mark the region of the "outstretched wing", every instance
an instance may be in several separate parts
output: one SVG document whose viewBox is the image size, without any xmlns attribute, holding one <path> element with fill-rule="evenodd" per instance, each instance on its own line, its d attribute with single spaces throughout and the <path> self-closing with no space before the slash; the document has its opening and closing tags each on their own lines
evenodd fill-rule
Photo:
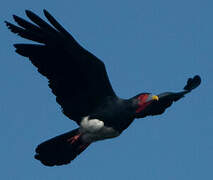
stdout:
<svg viewBox="0 0 213 180">
<path fill-rule="evenodd" d="M 51 26 L 31 11 L 26 10 L 26 14 L 33 23 L 31 23 L 15 15 L 13 17 L 19 26 L 14 25 L 8 22 L 5 22 L 9 29 L 14 33 L 26 39 L 38 42 L 38 44 L 15 44 L 16 52 L 21 55 L 29 58 L 32 63 L 36 66 L 41 74 L 48 78 L 49 82 L 49 86 L 54 94 L 56 95 L 56 100 L 61 106 L 65 115 L 79 123 L 82 117 L 87 115 L 92 112 L 94 108 L 98 106 L 107 96 L 116 96 L 112 88 L 109 80 L 107 74 L 104 63 L 92 54 L 80 46 L 70 34 L 44 9 L 44 14 L 51 24 Z"/>
<path fill-rule="evenodd" d="M 158 95 L 159 99 L 158 101 L 154 101 L 151 105 L 147 107 L 144 117 L 148 115 L 158 115 L 164 113 L 165 110 L 172 105 L 173 102 L 175 102 L 184 97 L 184 95 L 190 92 L 194 89 L 199 86 L 201 82 L 201 78 L 197 75 L 192 78 L 189 78 L 187 82 L 186 86 L 185 86 L 183 91 L 177 93 L 171 92 L 166 92 Z"/>
</svg>

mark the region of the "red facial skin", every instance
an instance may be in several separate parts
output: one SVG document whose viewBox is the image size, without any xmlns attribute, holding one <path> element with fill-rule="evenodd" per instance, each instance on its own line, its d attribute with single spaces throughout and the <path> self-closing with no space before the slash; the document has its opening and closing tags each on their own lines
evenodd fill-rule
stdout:
<svg viewBox="0 0 213 180">
<path fill-rule="evenodd" d="M 137 107 L 136 113 L 139 113 L 147 107 L 151 102 L 152 101 L 148 101 L 147 103 L 147 99 L 149 96 L 149 94 L 144 94 L 140 95 L 137 99 L 139 100 L 138 105 L 138 109 Z"/>
</svg>

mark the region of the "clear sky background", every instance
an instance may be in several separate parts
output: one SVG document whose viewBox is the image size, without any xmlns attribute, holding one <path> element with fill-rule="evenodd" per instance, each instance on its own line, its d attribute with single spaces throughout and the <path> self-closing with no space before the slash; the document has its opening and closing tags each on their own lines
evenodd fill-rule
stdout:
<svg viewBox="0 0 213 180">
<path fill-rule="evenodd" d="M 209 0 L 126 0 L 109 0 L 105 1 L 95 0 L 44 1 L 40 0 L 33 1 L 25 0 L 2 0 L 0 8 L 1 32 L 0 51 L 0 143 L 0 179 L 11 180 L 105 180 L 113 179 L 132 180 L 213 180 L 213 121 L 212 114 L 213 106 L 212 99 L 213 85 L 213 1 Z M 54 15 L 65 28 L 87 49 L 104 61 L 112 84 L 118 95 L 123 98 L 131 97 L 140 92 L 160 93 L 166 91 L 177 91 L 183 88 L 188 78 L 197 74 L 202 76 L 202 85 L 186 97 L 176 103 L 162 115 L 143 119 L 138 119 L 118 138 L 96 143 L 92 145 L 71 164 L 58 167 L 46 167 L 33 158 L 35 146 L 47 139 L 70 130 L 76 127 L 75 123 L 63 115 L 53 95 L 47 85 L 47 80 L 39 74 L 27 59 L 16 54 L 12 44 L 25 41 L 8 31 L 3 22 L 5 20 L 12 21 L 12 13 L 25 18 L 24 10 L 29 9 L 44 17 L 42 11 L 45 8 Z"/>
</svg>

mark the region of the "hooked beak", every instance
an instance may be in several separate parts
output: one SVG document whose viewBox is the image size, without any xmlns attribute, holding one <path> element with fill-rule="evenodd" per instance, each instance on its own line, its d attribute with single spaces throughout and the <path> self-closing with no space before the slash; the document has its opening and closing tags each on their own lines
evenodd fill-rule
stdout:
<svg viewBox="0 0 213 180">
<path fill-rule="evenodd" d="M 153 95 L 152 98 L 152 100 L 154 100 L 158 101 L 159 99 L 159 97 L 155 95 Z"/>
</svg>

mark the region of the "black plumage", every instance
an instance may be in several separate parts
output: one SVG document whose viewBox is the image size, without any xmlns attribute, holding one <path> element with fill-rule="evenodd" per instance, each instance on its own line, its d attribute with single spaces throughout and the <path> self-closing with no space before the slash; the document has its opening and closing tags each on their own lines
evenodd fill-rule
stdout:
<svg viewBox="0 0 213 180">
<path fill-rule="evenodd" d="M 103 62 L 80 46 L 69 33 L 65 31 L 45 9 L 44 11 L 45 15 L 56 29 L 52 27 L 32 12 L 27 10 L 26 14 L 36 25 L 30 23 L 17 16 L 14 15 L 14 19 L 22 28 L 18 27 L 6 21 L 7 26 L 10 30 L 24 38 L 38 42 L 43 44 L 15 44 L 16 52 L 23 56 L 28 57 L 37 68 L 40 73 L 48 78 L 50 87 L 57 98 L 56 99 L 63 109 L 64 114 L 78 123 L 81 119 L 81 117 L 88 115 L 93 110 L 92 108 L 96 106 L 107 96 L 115 96 L 108 78 Z"/>
<path fill-rule="evenodd" d="M 60 104 L 65 115 L 76 122 L 80 127 L 77 129 L 51 139 L 39 145 L 36 149 L 36 153 L 35 158 L 39 160 L 44 164 L 49 166 L 67 164 L 72 160 L 80 153 L 89 146 L 89 144 L 95 141 L 118 136 L 132 123 L 135 118 L 142 118 L 149 115 L 156 115 L 161 114 L 174 102 L 180 99 L 201 83 L 201 79 L 198 75 L 189 79 L 183 91 L 175 93 L 171 92 L 162 93 L 156 96 L 149 93 L 142 93 L 132 98 L 125 100 L 118 97 L 115 93 L 110 83 L 104 63 L 92 54 L 79 45 L 75 39 L 44 9 L 44 14 L 50 23 L 47 23 L 31 11 L 26 10 L 26 15 L 33 23 L 27 21 L 15 15 L 12 16 L 19 26 L 14 25 L 6 21 L 5 22 L 8 28 L 14 33 L 26 39 L 34 41 L 38 44 L 14 44 L 17 53 L 21 55 L 29 58 L 33 65 L 37 67 L 39 72 L 49 80 L 49 86 L 56 97 L 56 101 Z"/>
</svg>

